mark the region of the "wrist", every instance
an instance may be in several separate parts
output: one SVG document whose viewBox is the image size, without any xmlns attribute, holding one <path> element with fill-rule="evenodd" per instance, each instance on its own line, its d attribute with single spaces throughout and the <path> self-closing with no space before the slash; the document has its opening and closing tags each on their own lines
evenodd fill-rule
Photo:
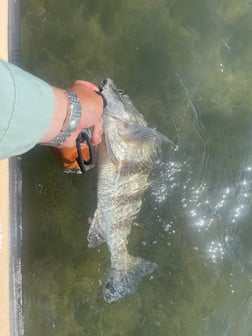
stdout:
<svg viewBox="0 0 252 336">
<path fill-rule="evenodd" d="M 62 127 L 66 118 L 68 110 L 68 99 L 65 93 L 60 88 L 52 87 L 54 86 L 50 87 L 52 88 L 54 96 L 54 111 L 53 116 L 48 129 L 45 135 L 40 139 L 39 143 L 42 144 L 50 142 L 52 140 L 59 134 Z"/>
<path fill-rule="evenodd" d="M 45 145 L 56 147 L 61 147 L 67 140 L 71 135 L 75 133 L 80 123 L 82 111 L 81 105 L 78 97 L 74 92 L 64 90 L 56 89 L 55 92 L 55 114 L 53 119 L 52 124 L 49 130 L 49 132 L 51 128 L 52 130 L 49 137 L 49 141 L 42 139 L 41 143 Z M 65 108 L 65 101 L 67 101 L 67 108 Z M 63 112 L 62 114 L 61 108 L 63 108 Z M 65 96 L 63 98 L 62 92 Z M 62 119 L 64 115 L 64 120 Z M 57 91 L 60 90 L 61 92 Z"/>
</svg>

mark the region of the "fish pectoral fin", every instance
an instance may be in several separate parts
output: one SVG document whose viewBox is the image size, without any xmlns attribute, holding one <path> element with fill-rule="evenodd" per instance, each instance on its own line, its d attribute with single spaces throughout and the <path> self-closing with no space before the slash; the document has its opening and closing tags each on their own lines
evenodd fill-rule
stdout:
<svg viewBox="0 0 252 336">
<path fill-rule="evenodd" d="M 125 129 L 121 131 L 120 130 L 120 134 L 125 140 L 129 141 L 133 141 L 138 143 L 142 143 L 146 142 L 150 140 L 156 139 L 160 142 L 172 143 L 172 141 L 167 138 L 167 137 L 156 130 L 151 128 L 139 125 L 131 125 Z"/>
<path fill-rule="evenodd" d="M 89 231 L 87 239 L 88 239 L 88 246 L 89 248 L 93 248 L 98 246 L 105 242 L 105 238 L 104 237 L 101 229 L 100 228 L 100 224 L 99 219 L 98 210 L 96 210 L 92 221 L 91 220 L 91 225 Z"/>
<path fill-rule="evenodd" d="M 157 268 L 157 264 L 138 257 L 134 257 L 130 256 L 129 261 L 124 269 L 123 267 L 119 269 L 115 268 L 110 268 L 103 290 L 104 300 L 109 303 L 115 302 L 123 298 L 123 297 L 132 293 L 140 281 L 142 277 L 146 276 L 151 273 Z"/>
</svg>

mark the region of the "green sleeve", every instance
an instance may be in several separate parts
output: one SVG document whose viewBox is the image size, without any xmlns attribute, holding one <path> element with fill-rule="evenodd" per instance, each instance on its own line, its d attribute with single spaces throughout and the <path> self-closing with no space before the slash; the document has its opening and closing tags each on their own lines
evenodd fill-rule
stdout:
<svg viewBox="0 0 252 336">
<path fill-rule="evenodd" d="M 54 111 L 54 98 L 52 88 L 45 82 L 23 70 L 11 64 L 0 60 L 0 159 L 9 157 L 23 153 L 27 151 L 37 144 L 46 132 L 49 127 Z"/>
</svg>

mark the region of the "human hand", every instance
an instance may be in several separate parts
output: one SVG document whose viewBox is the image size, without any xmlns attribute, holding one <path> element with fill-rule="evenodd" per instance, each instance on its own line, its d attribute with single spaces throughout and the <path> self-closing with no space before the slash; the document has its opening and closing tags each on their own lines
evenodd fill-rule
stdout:
<svg viewBox="0 0 252 336">
<path fill-rule="evenodd" d="M 68 88 L 77 95 L 79 99 L 82 108 L 82 112 L 79 124 L 77 128 L 60 146 L 62 148 L 68 148 L 75 147 L 76 143 L 76 139 L 83 128 L 94 127 L 91 141 L 95 145 L 101 142 L 103 130 L 103 121 L 102 117 L 103 107 L 103 99 L 94 91 L 98 91 L 98 88 L 93 84 L 87 81 L 77 80 Z M 59 134 L 67 114 L 68 108 L 68 100 L 67 96 L 62 89 L 52 86 L 55 102 L 54 113 L 48 129 L 45 135 L 40 139 L 39 143 L 44 144 L 48 144 Z"/>
<path fill-rule="evenodd" d="M 93 133 L 91 141 L 95 145 L 101 142 L 102 138 L 103 130 L 103 121 L 102 117 L 103 107 L 103 101 L 101 97 L 97 93 L 99 90 L 95 85 L 89 82 L 82 80 L 77 80 L 68 88 L 77 95 L 80 101 L 82 109 L 82 113 L 79 125 L 75 132 L 62 144 L 62 147 L 70 147 L 75 146 L 75 141 L 82 128 L 88 128 L 93 126 Z"/>
</svg>

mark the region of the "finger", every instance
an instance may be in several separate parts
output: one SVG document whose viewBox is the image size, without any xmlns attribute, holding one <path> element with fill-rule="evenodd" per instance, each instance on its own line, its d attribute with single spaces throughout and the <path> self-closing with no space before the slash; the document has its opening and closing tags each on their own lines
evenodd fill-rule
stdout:
<svg viewBox="0 0 252 336">
<path fill-rule="evenodd" d="M 103 120 L 101 117 L 94 127 L 93 132 L 92 138 L 91 140 L 94 145 L 95 145 L 99 144 L 102 140 L 103 128 Z"/>
</svg>

